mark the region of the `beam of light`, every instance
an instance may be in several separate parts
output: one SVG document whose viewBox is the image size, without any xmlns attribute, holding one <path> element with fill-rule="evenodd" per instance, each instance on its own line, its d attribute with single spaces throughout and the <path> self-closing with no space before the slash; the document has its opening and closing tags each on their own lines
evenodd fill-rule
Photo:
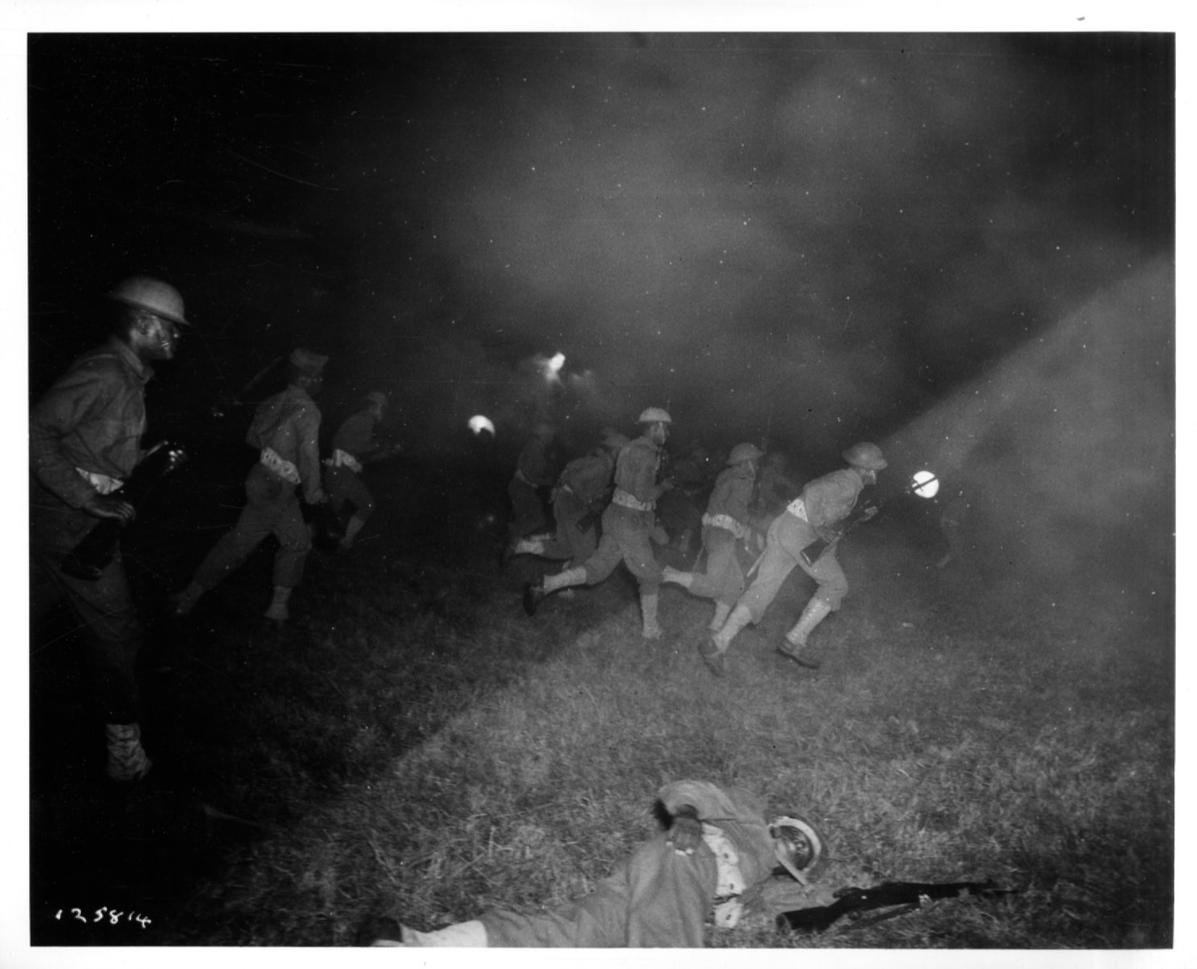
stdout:
<svg viewBox="0 0 1197 969">
<path fill-rule="evenodd" d="M 493 437 L 495 434 L 495 428 L 491 420 L 484 416 L 479 414 L 474 416 L 469 419 L 468 424 L 469 429 L 477 436 L 483 433 L 488 433 Z"/>
<path fill-rule="evenodd" d="M 939 479 L 933 472 L 926 470 L 919 470 L 912 476 L 912 492 L 920 497 L 929 499 L 935 497 L 939 489 Z"/>
</svg>

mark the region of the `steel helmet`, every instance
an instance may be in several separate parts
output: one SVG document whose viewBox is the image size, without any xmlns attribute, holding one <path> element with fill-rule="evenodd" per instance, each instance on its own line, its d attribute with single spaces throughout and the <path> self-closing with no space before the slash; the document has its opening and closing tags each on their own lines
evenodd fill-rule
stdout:
<svg viewBox="0 0 1197 969">
<path fill-rule="evenodd" d="M 764 453 L 759 447 L 751 443 L 747 442 L 736 445 L 732 450 L 726 462 L 729 467 L 743 462 L 760 460 Z"/>
<path fill-rule="evenodd" d="M 672 423 L 672 419 L 668 412 L 661 408 L 655 407 L 649 407 L 642 412 L 638 419 L 638 423 Z"/>
<path fill-rule="evenodd" d="M 160 280 L 146 276 L 132 276 L 121 281 L 107 293 L 108 298 L 133 306 L 139 307 L 178 324 L 190 325 L 184 316 L 184 304 L 180 293 L 172 286 Z"/>
<path fill-rule="evenodd" d="M 293 350 L 288 357 L 289 363 L 303 373 L 310 377 L 321 377 L 324 368 L 330 357 L 322 355 L 301 347 Z"/>
<path fill-rule="evenodd" d="M 827 862 L 829 856 L 826 841 L 812 823 L 799 815 L 777 816 L 770 820 L 768 826 L 775 843 L 775 854 L 777 859 L 796 880 L 805 885 L 814 879 Z"/>
<path fill-rule="evenodd" d="M 602 439 L 602 446 L 614 449 L 618 449 L 623 447 L 630 443 L 630 439 L 625 435 L 613 430 L 604 433 Z"/>
<path fill-rule="evenodd" d="M 881 450 L 875 443 L 861 442 L 853 445 L 842 453 L 842 457 L 849 465 L 868 470 L 879 471 L 887 467 L 888 462 L 884 458 Z"/>
</svg>

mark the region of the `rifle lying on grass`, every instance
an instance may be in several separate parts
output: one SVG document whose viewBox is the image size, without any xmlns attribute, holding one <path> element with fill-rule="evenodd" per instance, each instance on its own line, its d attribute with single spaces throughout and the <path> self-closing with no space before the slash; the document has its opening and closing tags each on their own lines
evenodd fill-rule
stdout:
<svg viewBox="0 0 1197 969">
<path fill-rule="evenodd" d="M 939 883 L 887 882 L 871 888 L 848 887 L 834 892 L 837 901 L 830 905 L 782 912 L 775 920 L 780 931 L 824 931 L 844 916 L 850 918 L 858 928 L 914 911 L 927 901 L 969 895 L 983 897 L 992 897 L 1014 893 L 1016 889 L 1000 889 L 991 881 L 981 882 Z M 895 909 L 866 920 L 860 917 L 862 913 L 882 909 Z"/>
</svg>

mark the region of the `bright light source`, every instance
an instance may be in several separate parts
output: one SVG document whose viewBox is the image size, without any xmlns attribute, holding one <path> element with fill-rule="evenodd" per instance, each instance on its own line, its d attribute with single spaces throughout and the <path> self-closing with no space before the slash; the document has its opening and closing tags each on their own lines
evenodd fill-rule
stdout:
<svg viewBox="0 0 1197 969">
<path fill-rule="evenodd" d="M 927 470 L 919 470 L 912 476 L 913 493 L 920 497 L 929 499 L 934 497 L 939 491 L 939 479 L 935 474 Z"/>
<path fill-rule="evenodd" d="M 495 434 L 495 429 L 493 423 L 486 417 L 482 415 L 475 415 L 469 419 L 468 424 L 469 429 L 477 436 L 485 432 L 489 433 L 493 437 Z"/>
<path fill-rule="evenodd" d="M 557 384 L 561 382 L 560 374 L 565 362 L 565 354 L 557 352 L 550 357 L 538 355 L 534 358 L 534 364 L 545 380 L 551 384 Z"/>
</svg>

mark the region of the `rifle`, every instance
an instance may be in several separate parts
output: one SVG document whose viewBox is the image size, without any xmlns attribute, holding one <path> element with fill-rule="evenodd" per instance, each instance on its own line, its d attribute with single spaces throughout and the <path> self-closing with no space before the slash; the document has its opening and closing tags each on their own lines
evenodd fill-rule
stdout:
<svg viewBox="0 0 1197 969">
<path fill-rule="evenodd" d="M 807 566 L 812 566 L 822 556 L 829 546 L 843 538 L 855 525 L 875 517 L 885 505 L 897 497 L 913 493 L 919 488 L 923 488 L 932 481 L 939 480 L 936 476 L 919 481 L 911 480 L 902 491 L 879 503 L 866 506 L 840 529 L 832 540 L 819 538 L 801 550 L 801 555 Z"/>
<path fill-rule="evenodd" d="M 776 917 L 776 926 L 781 931 L 824 931 L 845 916 L 852 920 L 857 928 L 913 911 L 928 901 L 965 895 L 991 897 L 1014 893 L 1016 889 L 999 889 L 991 879 L 983 882 L 932 883 L 902 882 L 888 882 L 869 888 L 850 887 L 837 890 L 834 894 L 837 900 L 830 905 L 783 912 Z M 887 908 L 896 909 L 867 920 L 862 920 L 860 916 L 863 912 Z"/>
<path fill-rule="evenodd" d="M 101 519 L 62 561 L 61 568 L 67 575 L 87 581 L 96 581 L 114 557 L 124 523 L 116 519 Z M 138 464 L 122 487 L 111 494 L 126 500 L 136 508 L 143 501 L 160 480 L 186 462 L 188 456 L 182 446 L 164 443 Z"/>
</svg>

